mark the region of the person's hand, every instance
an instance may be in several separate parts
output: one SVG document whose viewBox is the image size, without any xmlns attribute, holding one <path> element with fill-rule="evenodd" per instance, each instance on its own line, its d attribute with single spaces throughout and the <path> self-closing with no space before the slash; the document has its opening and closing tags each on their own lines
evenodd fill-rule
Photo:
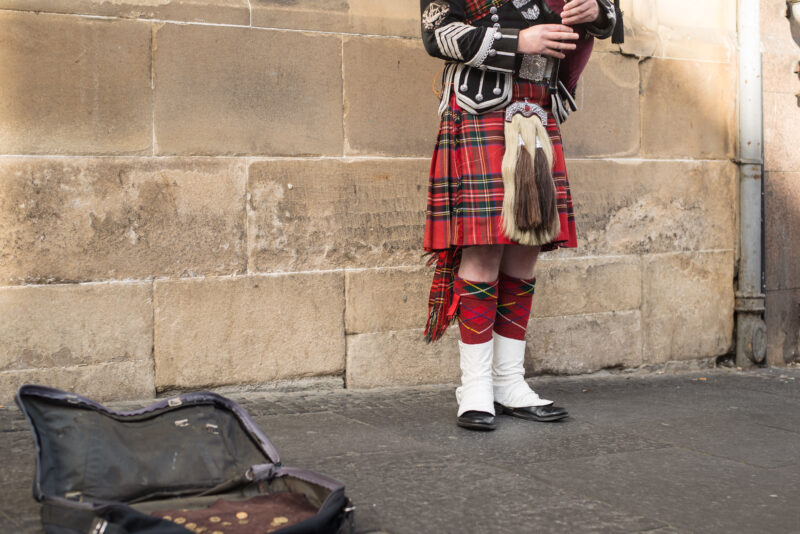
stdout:
<svg viewBox="0 0 800 534">
<path fill-rule="evenodd" d="M 597 0 L 570 0 L 566 3 L 561 15 L 563 24 L 567 24 L 571 25 L 583 23 L 591 23 L 596 21 L 600 15 L 600 10 Z"/>
<path fill-rule="evenodd" d="M 539 54 L 562 59 L 566 56 L 561 51 L 568 50 L 575 50 L 576 44 L 567 41 L 577 40 L 580 36 L 566 25 L 554 24 L 542 24 L 530 27 L 520 31 L 518 42 L 518 51 L 525 54 Z M 580 0 L 571 0 L 574 2 Z"/>
</svg>

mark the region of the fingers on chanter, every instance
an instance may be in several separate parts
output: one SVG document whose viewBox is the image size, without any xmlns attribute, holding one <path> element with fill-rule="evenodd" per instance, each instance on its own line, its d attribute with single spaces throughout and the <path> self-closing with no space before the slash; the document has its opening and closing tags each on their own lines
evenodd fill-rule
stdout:
<svg viewBox="0 0 800 534">
<path fill-rule="evenodd" d="M 580 37 L 577 33 L 567 32 L 562 32 L 549 32 L 543 36 L 548 40 L 553 41 L 563 41 L 576 40 Z"/>
</svg>

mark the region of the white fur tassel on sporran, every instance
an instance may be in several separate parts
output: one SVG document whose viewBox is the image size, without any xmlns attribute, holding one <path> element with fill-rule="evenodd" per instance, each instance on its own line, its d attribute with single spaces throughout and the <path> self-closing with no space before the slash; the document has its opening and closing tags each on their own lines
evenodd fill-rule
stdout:
<svg viewBox="0 0 800 534">
<path fill-rule="evenodd" d="M 507 107 L 505 127 L 505 153 L 502 164 L 504 188 L 503 216 L 503 228 L 507 237 L 523 245 L 541 245 L 552 242 L 560 231 L 555 185 L 552 177 L 553 147 L 546 129 L 547 113 L 539 106 L 525 102 L 517 102 Z"/>
</svg>

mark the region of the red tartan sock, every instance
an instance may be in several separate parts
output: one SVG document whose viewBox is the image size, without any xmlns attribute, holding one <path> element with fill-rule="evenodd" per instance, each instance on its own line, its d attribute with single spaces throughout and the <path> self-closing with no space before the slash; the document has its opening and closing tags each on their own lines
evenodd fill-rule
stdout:
<svg viewBox="0 0 800 534">
<path fill-rule="evenodd" d="M 525 280 L 512 277 L 500 273 L 498 284 L 498 292 L 497 313 L 494 327 L 494 331 L 503 336 L 511 339 L 524 340 L 530 314 L 535 285 L 535 278 Z"/>
<path fill-rule="evenodd" d="M 462 342 L 466 344 L 475 344 L 484 343 L 492 340 L 492 328 L 495 320 L 497 304 L 497 281 L 491 282 L 472 282 L 456 276 L 454 286 L 454 292 L 459 301 L 459 324 Z"/>
</svg>

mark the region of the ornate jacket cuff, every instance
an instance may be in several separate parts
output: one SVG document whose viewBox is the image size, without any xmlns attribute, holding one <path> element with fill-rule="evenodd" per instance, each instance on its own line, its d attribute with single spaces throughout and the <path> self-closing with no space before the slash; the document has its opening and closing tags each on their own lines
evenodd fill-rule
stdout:
<svg viewBox="0 0 800 534">
<path fill-rule="evenodd" d="M 467 62 L 469 66 L 502 72 L 513 73 L 517 59 L 517 47 L 520 29 L 506 28 L 488 28 L 483 41 L 476 55 Z"/>
<path fill-rule="evenodd" d="M 616 21 L 616 15 L 613 0 L 597 0 L 600 10 L 600 16 L 594 23 L 586 24 L 585 28 L 588 33 L 596 38 L 603 39 L 610 37 L 612 35 Z"/>
</svg>

